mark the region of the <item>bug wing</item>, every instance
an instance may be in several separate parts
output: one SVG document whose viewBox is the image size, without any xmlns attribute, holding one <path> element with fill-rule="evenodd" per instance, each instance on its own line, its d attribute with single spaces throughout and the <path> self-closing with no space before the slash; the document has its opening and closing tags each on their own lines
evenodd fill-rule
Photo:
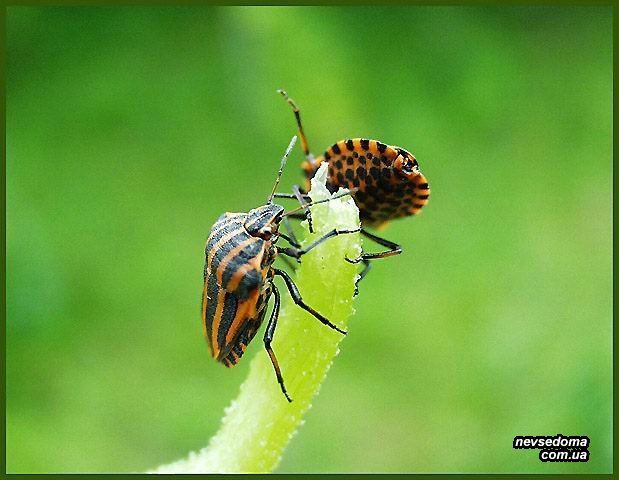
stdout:
<svg viewBox="0 0 619 480">
<path fill-rule="evenodd" d="M 233 366 L 243 354 L 246 346 L 256 333 L 263 319 L 270 290 L 261 292 L 256 289 L 246 298 L 242 299 L 237 295 L 222 288 L 216 281 L 216 276 L 208 272 L 203 293 L 202 314 L 204 333 L 211 355 L 228 366 Z"/>
<path fill-rule="evenodd" d="M 229 251 L 220 259 L 216 258 L 212 266 L 212 272 L 217 277 L 217 281 L 226 291 L 234 293 L 241 300 L 247 300 L 256 290 L 260 290 L 264 280 L 266 269 L 261 267 L 263 257 L 265 252 L 266 242 L 260 238 L 249 236 L 237 245 L 231 247 Z"/>
<path fill-rule="evenodd" d="M 239 330 L 238 334 L 227 343 L 221 351 L 219 360 L 227 367 L 234 367 L 240 360 L 245 351 L 247 346 L 255 336 L 265 316 L 268 299 L 270 295 L 270 290 L 260 295 L 259 304 L 256 309 L 256 315 L 244 323 Z"/>
<path fill-rule="evenodd" d="M 205 247 L 205 256 L 204 279 L 206 280 L 207 273 L 211 268 L 216 256 L 221 254 L 226 251 L 230 242 L 234 240 L 235 236 L 243 232 L 243 225 L 248 214 L 240 213 L 233 213 L 227 212 L 222 214 L 211 228 Z"/>
</svg>

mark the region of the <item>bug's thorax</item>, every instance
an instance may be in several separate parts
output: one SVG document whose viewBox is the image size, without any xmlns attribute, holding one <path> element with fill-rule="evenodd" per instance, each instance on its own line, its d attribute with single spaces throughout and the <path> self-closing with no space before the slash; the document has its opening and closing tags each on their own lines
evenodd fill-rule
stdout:
<svg viewBox="0 0 619 480">
<path fill-rule="evenodd" d="M 277 236 L 280 222 L 281 223 L 284 210 L 282 206 L 275 204 L 267 204 L 249 211 L 244 226 L 249 235 L 260 238 L 266 241 L 272 241 L 272 236 Z"/>
<path fill-rule="evenodd" d="M 266 281 L 267 271 L 274 262 L 277 255 L 277 251 L 275 244 L 279 237 L 279 228 L 284 210 L 282 206 L 275 204 L 267 204 L 249 211 L 244 226 L 249 235 L 260 238 L 265 241 L 265 246 L 261 264 L 264 278 Z"/>
</svg>

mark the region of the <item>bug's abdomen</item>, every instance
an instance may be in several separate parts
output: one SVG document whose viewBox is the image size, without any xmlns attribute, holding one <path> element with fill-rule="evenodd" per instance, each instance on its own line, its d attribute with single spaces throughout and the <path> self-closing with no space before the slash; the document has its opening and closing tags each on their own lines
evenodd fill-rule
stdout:
<svg viewBox="0 0 619 480">
<path fill-rule="evenodd" d="M 379 226 L 387 221 L 416 214 L 427 204 L 430 192 L 428 181 L 420 171 L 414 175 L 405 175 L 393 166 L 398 155 L 408 155 L 414 159 L 411 154 L 400 148 L 387 145 L 375 140 L 357 138 L 340 141 L 330 147 L 321 157 L 317 158 L 314 166 L 310 166 L 308 162 L 303 167 L 309 179 L 324 160 L 329 163 L 328 187 L 333 192 L 340 187 L 351 188 L 356 187 L 360 189 L 353 195 L 360 210 L 360 219 L 366 226 Z"/>
</svg>

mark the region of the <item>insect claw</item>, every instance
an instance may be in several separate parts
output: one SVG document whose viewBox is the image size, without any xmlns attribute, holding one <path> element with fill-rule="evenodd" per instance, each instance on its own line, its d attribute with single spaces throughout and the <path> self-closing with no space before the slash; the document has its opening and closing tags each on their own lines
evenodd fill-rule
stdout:
<svg viewBox="0 0 619 480">
<path fill-rule="evenodd" d="M 364 259 L 360 256 L 355 259 L 350 259 L 347 257 L 345 257 L 345 260 L 349 263 L 353 264 L 357 264 L 361 262 Z"/>
</svg>

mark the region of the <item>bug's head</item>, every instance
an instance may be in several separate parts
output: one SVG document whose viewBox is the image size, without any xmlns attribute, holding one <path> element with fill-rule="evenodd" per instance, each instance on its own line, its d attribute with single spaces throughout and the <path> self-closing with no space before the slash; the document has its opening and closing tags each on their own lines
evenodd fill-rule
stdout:
<svg viewBox="0 0 619 480">
<path fill-rule="evenodd" d="M 427 204 L 430 193 L 430 188 L 426 178 L 421 172 L 416 158 L 409 152 L 401 148 L 397 148 L 398 155 L 393 163 L 393 168 L 396 173 L 406 184 L 407 189 L 411 198 L 410 206 L 406 214 L 409 215 L 416 215 Z"/>
<path fill-rule="evenodd" d="M 409 152 L 401 148 L 397 148 L 398 155 L 393 163 L 393 167 L 396 172 L 401 176 L 408 178 L 413 178 L 421 174 L 418 163 L 415 157 Z"/>
<path fill-rule="evenodd" d="M 270 240 L 273 235 L 277 234 L 280 222 L 281 222 L 284 211 L 283 207 L 276 204 L 270 203 L 249 211 L 244 227 L 250 235 L 261 238 L 265 240 Z"/>
</svg>

